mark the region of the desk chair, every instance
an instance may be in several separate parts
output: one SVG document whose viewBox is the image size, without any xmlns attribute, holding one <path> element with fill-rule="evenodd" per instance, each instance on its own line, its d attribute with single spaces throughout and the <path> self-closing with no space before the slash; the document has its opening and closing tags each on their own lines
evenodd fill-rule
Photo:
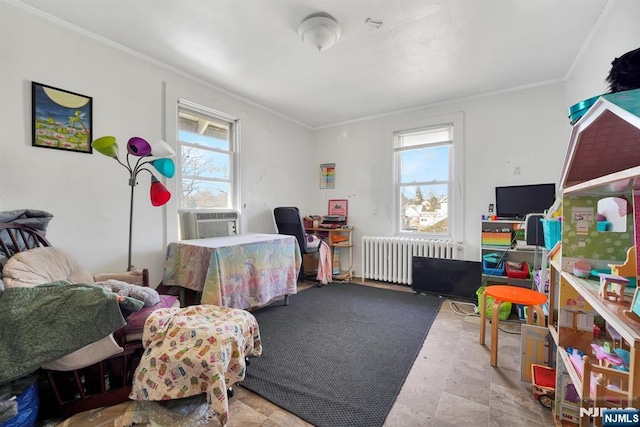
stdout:
<svg viewBox="0 0 640 427">
<path fill-rule="evenodd" d="M 274 209 L 274 217 L 277 229 L 279 234 L 295 236 L 298 242 L 303 261 L 300 268 L 299 279 L 304 279 L 304 254 L 315 253 L 319 251 L 322 236 L 306 233 L 303 225 L 303 221 L 298 207 L 278 207 Z M 315 274 L 311 279 L 316 280 Z"/>
</svg>

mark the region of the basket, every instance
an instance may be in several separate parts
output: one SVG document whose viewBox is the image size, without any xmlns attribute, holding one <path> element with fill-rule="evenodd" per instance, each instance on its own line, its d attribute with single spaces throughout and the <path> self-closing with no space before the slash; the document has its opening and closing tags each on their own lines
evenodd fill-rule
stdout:
<svg viewBox="0 0 640 427">
<path fill-rule="evenodd" d="M 505 272 L 505 267 L 502 258 L 499 254 L 496 253 L 484 254 L 482 263 L 483 269 L 485 275 L 503 276 Z"/>
<path fill-rule="evenodd" d="M 529 265 L 525 262 L 523 262 L 520 270 L 510 266 L 508 261 L 506 264 L 506 271 L 507 277 L 512 278 L 523 279 L 527 279 L 529 276 Z"/>
<path fill-rule="evenodd" d="M 498 314 L 499 320 L 507 320 L 509 317 L 511 312 L 512 306 L 512 302 L 502 302 L 499 308 Z M 476 293 L 478 300 L 478 313 L 482 314 L 483 308 L 481 303 L 482 299 L 482 295 L 486 288 L 485 286 L 481 286 L 481 287 L 477 289 Z M 487 295 L 486 302 L 486 313 L 487 317 L 492 317 L 492 310 L 494 302 L 494 298 Z"/>
<path fill-rule="evenodd" d="M 561 240 L 561 236 L 562 222 L 556 219 L 539 219 L 542 223 L 543 227 L 543 231 L 545 247 L 550 250 L 554 247 L 557 242 Z"/>
<path fill-rule="evenodd" d="M 512 237 L 511 232 L 482 232 L 482 245 L 493 246 L 501 246 L 510 247 L 512 244 Z"/>
</svg>

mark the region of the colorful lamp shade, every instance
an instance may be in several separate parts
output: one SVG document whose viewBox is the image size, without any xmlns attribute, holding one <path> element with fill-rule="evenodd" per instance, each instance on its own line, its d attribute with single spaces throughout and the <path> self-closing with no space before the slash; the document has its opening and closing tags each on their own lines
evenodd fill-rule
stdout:
<svg viewBox="0 0 640 427">
<path fill-rule="evenodd" d="M 118 146 L 116 142 L 116 138 L 112 136 L 104 136 L 93 141 L 91 145 L 94 149 L 102 154 L 113 158 L 117 158 L 118 154 Z"/>
<path fill-rule="evenodd" d="M 143 170 L 151 174 L 150 198 L 153 206 L 163 206 L 170 200 L 171 194 L 168 190 L 151 171 L 148 165 L 152 165 L 163 177 L 172 178 L 175 173 L 175 165 L 172 159 L 166 157 L 175 156 L 175 152 L 164 140 L 159 140 L 152 146 L 144 139 L 140 137 L 131 137 L 127 143 L 127 162 L 122 162 L 118 157 L 118 147 L 115 136 L 105 136 L 92 141 L 92 147 L 102 154 L 114 159 L 128 171 L 131 190 L 129 224 L 128 271 L 133 270 L 132 259 L 132 235 L 134 190 L 137 183 L 137 176 Z M 137 161 L 132 163 L 130 156 L 138 157 Z M 158 157 L 154 159 L 144 159 L 148 156 Z"/>
<path fill-rule="evenodd" d="M 152 174 L 152 178 L 150 190 L 150 198 L 153 206 L 161 206 L 167 203 L 171 199 L 171 194 L 161 182 Z"/>
<path fill-rule="evenodd" d="M 151 155 L 151 150 L 152 152 L 151 146 L 145 139 L 138 137 L 133 137 L 129 139 L 127 145 L 127 149 L 129 154 L 141 157 Z"/>
<path fill-rule="evenodd" d="M 152 150 L 151 155 L 155 157 L 172 157 L 176 155 L 175 150 L 167 143 L 163 139 L 158 139 L 155 143 L 151 145 Z"/>
<path fill-rule="evenodd" d="M 175 165 L 172 159 L 166 158 L 160 158 L 153 161 L 152 164 L 157 171 L 162 175 L 168 178 L 173 178 L 175 171 Z"/>
</svg>

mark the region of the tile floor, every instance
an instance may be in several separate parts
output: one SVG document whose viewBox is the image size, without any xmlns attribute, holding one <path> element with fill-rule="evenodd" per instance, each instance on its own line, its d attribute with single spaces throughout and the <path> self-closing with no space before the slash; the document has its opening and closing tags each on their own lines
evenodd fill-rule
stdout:
<svg viewBox="0 0 640 427">
<path fill-rule="evenodd" d="M 520 345 L 519 324 L 502 322 L 499 340 L 498 367 L 490 367 L 489 347 L 478 345 L 479 316 L 466 316 L 458 314 L 451 307 L 449 301 L 445 300 L 434 322 L 412 369 L 385 422 L 384 427 L 407 426 L 498 426 L 513 427 L 554 426 L 551 411 L 545 408 L 532 398 L 531 385 L 520 381 Z M 230 403 L 229 427 L 266 426 L 310 426 L 306 422 L 241 387 L 236 387 L 236 394 Z M 410 292 L 408 287 L 371 284 L 376 286 Z M 487 344 L 490 344 L 490 328 L 487 327 Z M 470 311 L 471 307 L 458 306 L 461 310 Z M 330 286 L 340 286 L 336 283 Z"/>
<path fill-rule="evenodd" d="M 425 426 L 496 426 L 515 427 L 554 426 L 551 411 L 544 408 L 532 396 L 530 384 L 520 381 L 520 346 L 519 323 L 502 322 L 499 340 L 498 367 L 490 367 L 489 347 L 479 345 L 479 316 L 467 316 L 456 313 L 455 307 L 467 312 L 472 311 L 472 307 L 456 304 L 453 308 L 449 300 L 445 300 L 435 320 L 405 383 L 384 423 L 384 427 Z M 240 386 L 234 386 L 235 394 L 230 401 L 229 427 L 276 426 L 311 426 L 304 421 Z M 408 292 L 413 292 L 408 287 L 367 282 L 368 285 Z M 219 427 L 219 423 L 215 417 L 206 422 L 206 427 Z M 313 288 L 313 282 L 301 282 L 299 289 Z M 490 327 L 487 331 L 487 344 L 491 344 Z M 80 422 L 72 426 L 96 425 Z M 339 282 L 328 286 L 340 286 Z"/>
</svg>

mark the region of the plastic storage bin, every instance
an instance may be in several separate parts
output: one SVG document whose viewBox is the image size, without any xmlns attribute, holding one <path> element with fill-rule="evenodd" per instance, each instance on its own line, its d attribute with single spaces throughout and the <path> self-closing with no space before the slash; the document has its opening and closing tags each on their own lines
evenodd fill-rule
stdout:
<svg viewBox="0 0 640 427">
<path fill-rule="evenodd" d="M 496 253 L 484 254 L 482 259 L 483 267 L 483 271 L 485 275 L 504 276 L 505 272 L 505 268 L 504 263 L 500 254 Z"/>
<path fill-rule="evenodd" d="M 503 302 L 500 306 L 498 316 L 500 320 L 506 320 L 509 318 L 512 308 L 512 302 Z M 494 303 L 494 299 L 487 295 L 486 306 L 486 312 L 488 317 L 492 317 L 492 308 Z M 482 293 L 483 293 L 486 287 L 482 286 L 477 290 L 476 294 L 478 298 L 478 311 L 481 315 L 483 308 L 481 302 Z"/>
<path fill-rule="evenodd" d="M 505 268 L 506 274 L 509 278 L 526 279 L 529 277 L 529 265 L 524 261 L 519 269 L 510 266 L 507 261 Z"/>
<path fill-rule="evenodd" d="M 543 233 L 544 237 L 545 247 L 550 250 L 554 247 L 557 242 L 561 240 L 561 236 L 562 222 L 556 219 L 541 219 L 543 227 Z"/>
<path fill-rule="evenodd" d="M 512 232 L 492 232 L 482 231 L 482 244 L 488 246 L 499 246 L 510 247 L 512 244 Z"/>
</svg>

